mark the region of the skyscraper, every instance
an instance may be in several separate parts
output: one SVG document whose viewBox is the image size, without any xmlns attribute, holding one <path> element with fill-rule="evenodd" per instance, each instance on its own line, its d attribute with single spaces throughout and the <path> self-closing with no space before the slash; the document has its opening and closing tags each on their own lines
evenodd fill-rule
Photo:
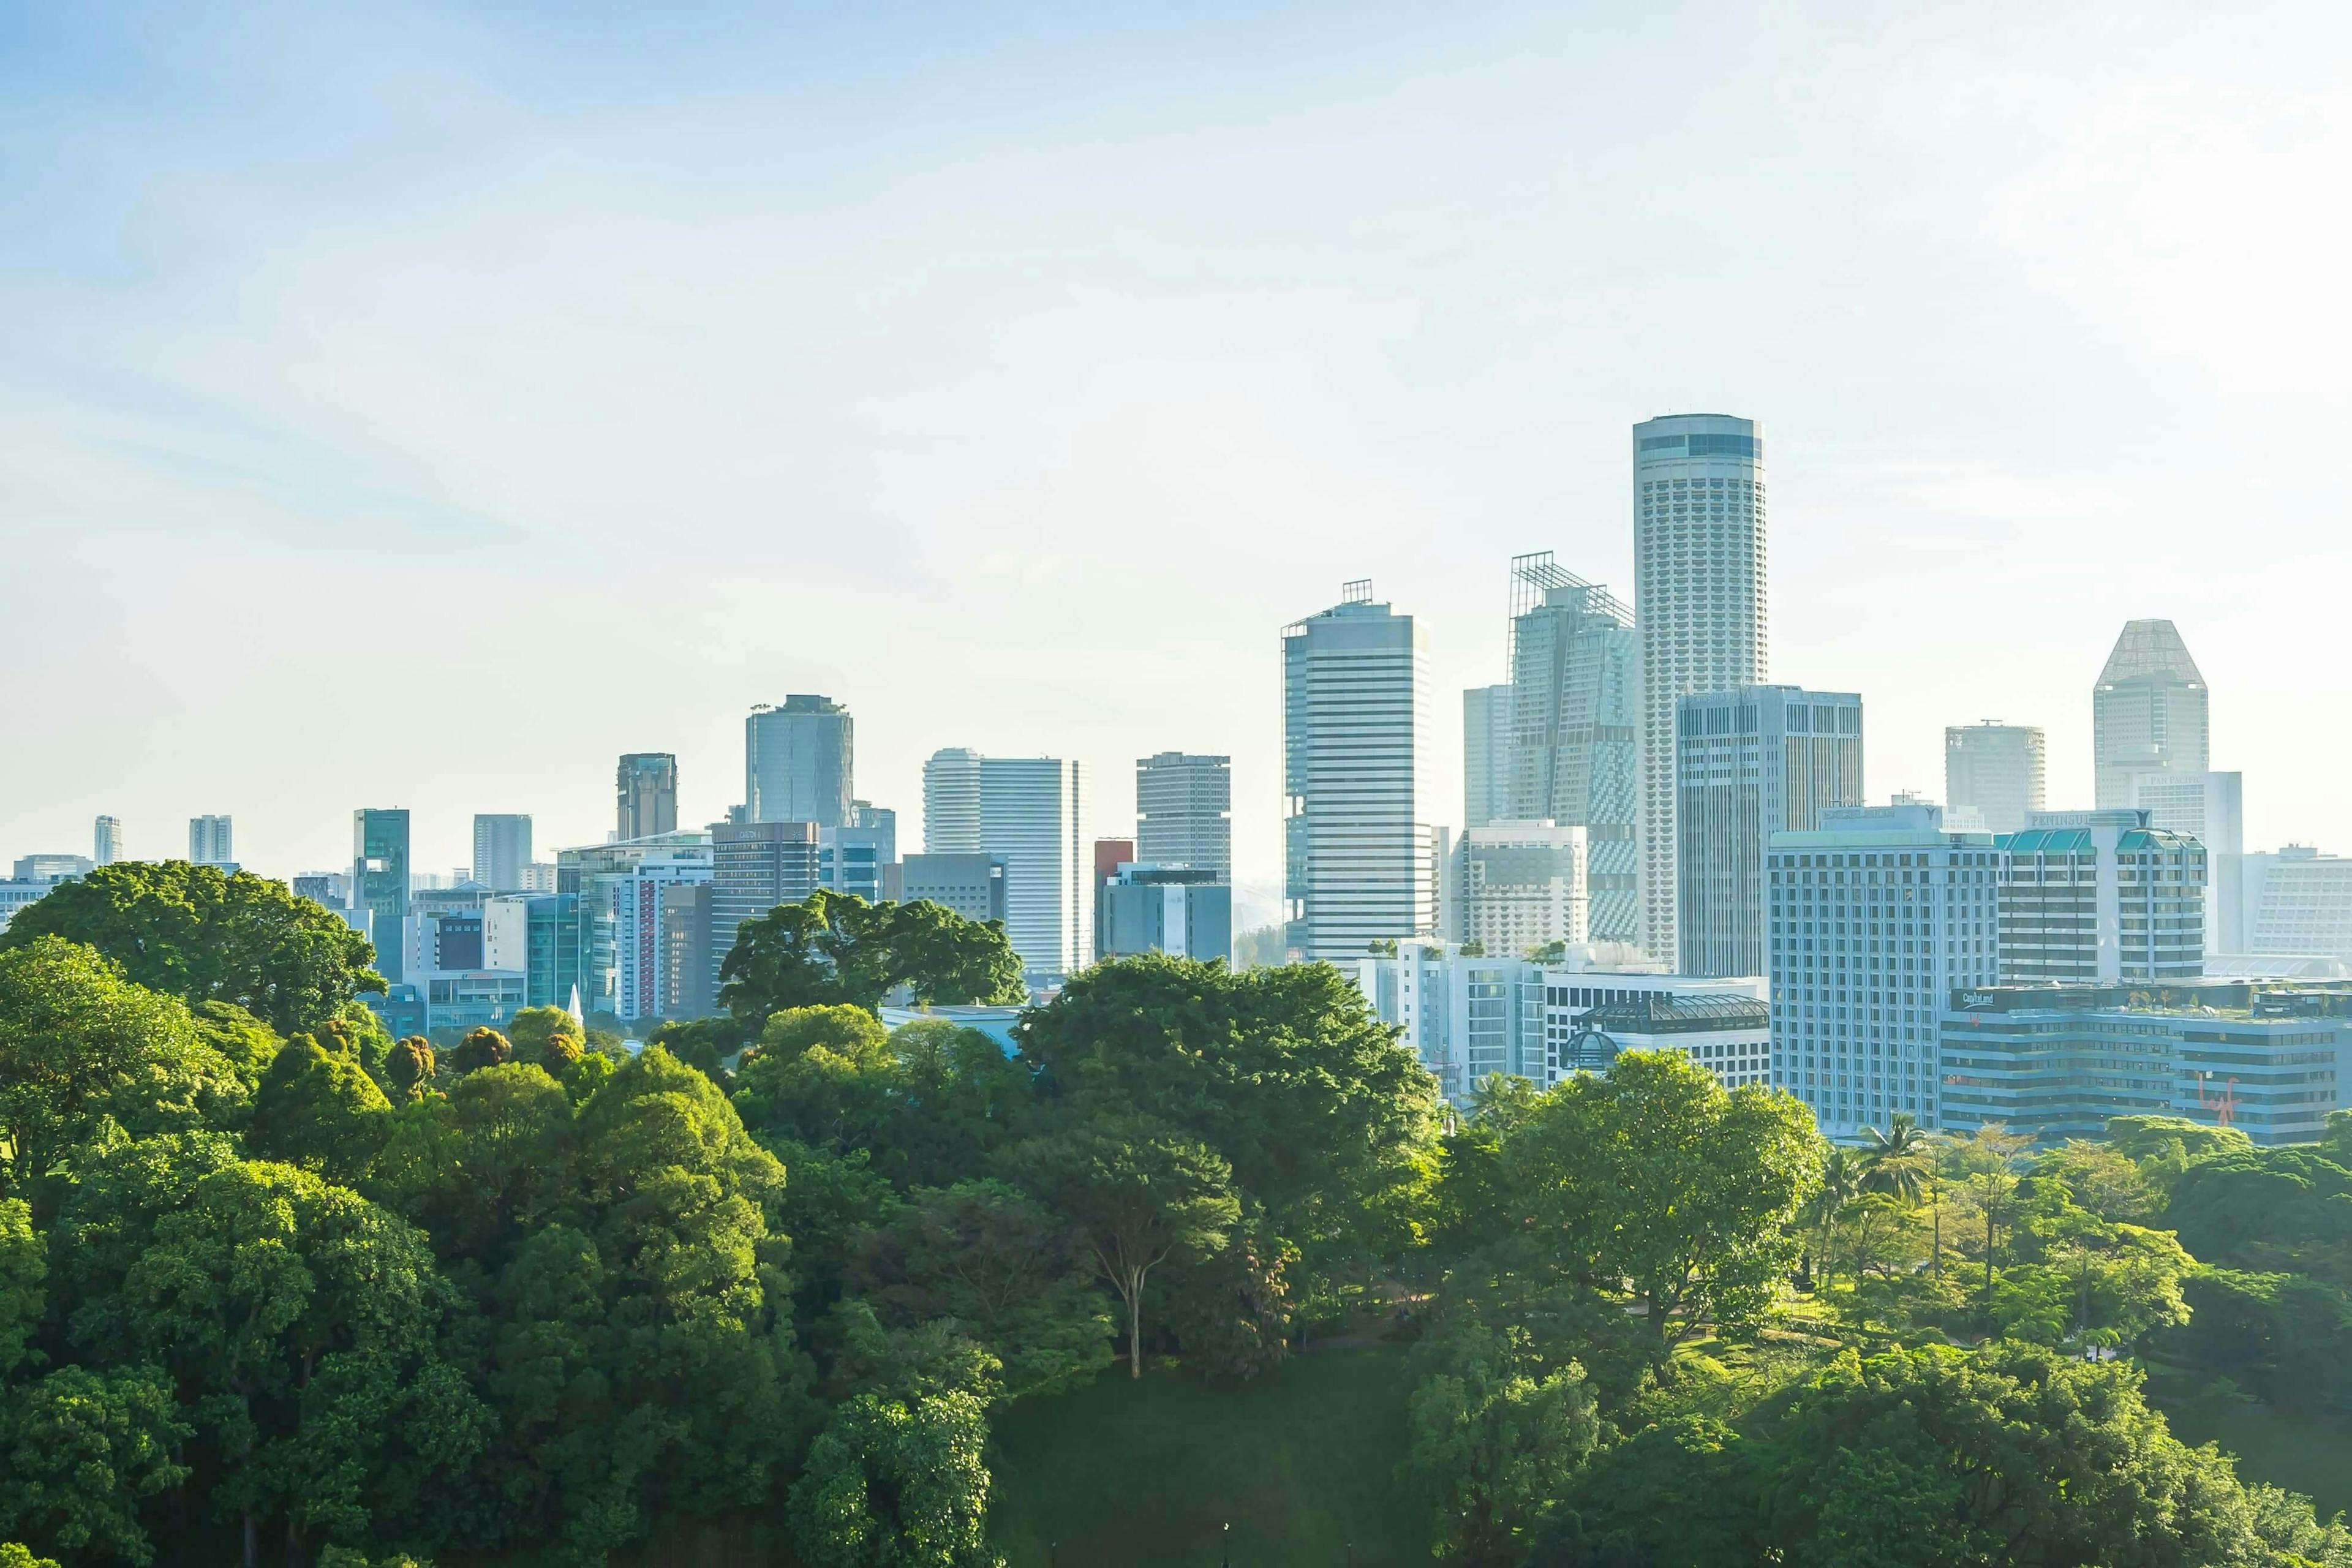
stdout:
<svg viewBox="0 0 2352 1568">
<path fill-rule="evenodd" d="M 1213 871 L 1216 883 L 1231 883 L 1231 757 L 1165 752 L 1137 760 L 1137 857 L 1140 862 L 1162 866 L 1178 865 Z"/>
<path fill-rule="evenodd" d="M 1508 818 L 1584 827 L 1590 940 L 1640 944 L 1643 941 L 1639 854 L 1638 647 L 1631 614 L 1607 591 L 1558 568 L 1549 551 L 1515 557 L 1511 563 L 1512 769 Z"/>
<path fill-rule="evenodd" d="M 981 754 L 969 748 L 942 748 L 926 761 L 923 775 L 923 843 L 925 854 L 970 854 L 981 851 Z"/>
<path fill-rule="evenodd" d="M 2202 975 L 2207 858 L 2203 845 L 2184 835 L 2152 826 L 2146 810 L 2122 808 L 2034 814 L 2023 831 L 1999 839 L 1999 971 L 2004 984 L 2179 981 Z"/>
<path fill-rule="evenodd" d="M 477 814 L 473 819 L 472 879 L 497 893 L 519 892 L 525 889 L 525 868 L 532 863 L 532 817 L 527 814 Z"/>
<path fill-rule="evenodd" d="M 1717 414 L 1654 418 L 1633 427 L 1636 624 L 1641 645 L 1643 946 L 1655 957 L 1671 958 L 1676 951 L 1676 705 L 1681 697 L 1759 685 L 1769 674 L 1763 427 L 1754 421 Z"/>
<path fill-rule="evenodd" d="M 1553 942 L 1580 944 L 1590 940 L 1586 829 L 1542 821 L 1499 821 L 1465 830 L 1448 854 L 1446 915 L 1452 929 L 1442 933 L 1450 940 L 1478 943 L 1486 956 L 1518 957 Z"/>
<path fill-rule="evenodd" d="M 1284 832 L 1286 948 L 1307 962 L 1362 957 L 1376 942 L 1431 934 L 1437 918 L 1434 834 L 1425 816 L 1433 794 L 1424 771 L 1428 711 L 1426 642 L 1412 619 L 1372 600 L 1370 580 L 1348 582 L 1339 604 L 1284 629 Z"/>
<path fill-rule="evenodd" d="M 719 969 L 734 946 L 742 922 L 768 914 L 777 905 L 804 901 L 819 886 L 819 827 L 805 820 L 767 823 L 718 823 L 711 825 L 712 867 L 708 967 L 712 977 L 712 996 L 717 996 Z"/>
<path fill-rule="evenodd" d="M 2003 834 L 2021 831 L 2029 814 L 2045 809 L 2045 751 L 2043 731 L 2040 727 L 2010 725 L 1989 720 L 1973 726 L 1953 726 L 1946 728 L 1946 803 L 1949 807 L 1974 806 L 1990 832 Z"/>
<path fill-rule="evenodd" d="M 2132 775 L 2130 806 L 2147 811 L 2149 826 L 2196 839 L 2206 850 L 2204 953 L 2247 954 L 2261 951 L 2248 943 L 2242 892 L 2243 843 L 2242 774 L 2237 772 L 2173 772 L 2141 773 Z"/>
<path fill-rule="evenodd" d="M 1472 828 L 1511 817 L 1512 750 L 1512 688 L 1508 683 L 1465 689 L 1463 696 L 1465 826 Z"/>
<path fill-rule="evenodd" d="M 232 818 L 227 815 L 205 815 L 190 818 L 188 859 L 194 864 L 224 868 L 235 865 Z"/>
<path fill-rule="evenodd" d="M 95 817 L 93 862 L 98 866 L 109 865 L 124 858 L 122 828 L 119 819 L 111 816 L 101 815 Z"/>
<path fill-rule="evenodd" d="M 1005 862 L 1006 936 L 1029 974 L 1067 974 L 1084 967 L 1091 959 L 1094 890 L 1090 846 L 1086 835 L 1082 763 L 1060 759 L 985 757 L 980 767 L 980 850 Z"/>
<path fill-rule="evenodd" d="M 677 831 L 677 776 L 674 753 L 629 753 L 620 756 L 617 770 L 617 838 L 624 842 L 671 833 Z"/>
<path fill-rule="evenodd" d="M 854 721 L 848 709 L 823 695 L 789 695 L 782 706 L 756 705 L 746 719 L 746 803 L 751 822 L 814 822 L 821 827 L 846 826 L 852 823 L 854 786 Z"/>
<path fill-rule="evenodd" d="M 887 866 L 898 861 L 897 813 L 893 808 L 877 806 L 866 801 L 852 801 L 851 827 L 873 832 L 880 864 Z"/>
<path fill-rule="evenodd" d="M 1824 808 L 1864 805 L 1863 704 L 1856 694 L 1816 692 L 1783 686 L 1759 686 L 1681 699 L 1678 706 L 1678 968 L 1695 977 L 1765 974 L 1768 918 L 1766 853 L 1775 835 L 1814 829 Z"/>
<path fill-rule="evenodd" d="M 2209 695 L 2202 677 L 2173 623 L 2168 620 L 2128 621 L 2102 670 L 2093 694 L 2095 804 L 2099 809 L 2127 808 L 2132 804 L 2132 774 L 2149 772 L 2204 773 L 2210 769 Z"/>
<path fill-rule="evenodd" d="M 399 983 L 403 975 L 403 930 L 409 910 L 410 814 L 405 808 L 359 808 L 353 814 L 353 863 L 352 876 L 352 909 L 366 912 L 376 952 L 376 967 L 388 982 Z"/>
</svg>

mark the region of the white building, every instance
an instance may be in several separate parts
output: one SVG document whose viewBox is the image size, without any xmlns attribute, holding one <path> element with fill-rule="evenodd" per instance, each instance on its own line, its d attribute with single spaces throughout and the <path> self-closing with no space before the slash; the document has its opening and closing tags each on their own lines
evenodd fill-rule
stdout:
<svg viewBox="0 0 2352 1568">
<path fill-rule="evenodd" d="M 2132 805 L 2132 775 L 2148 772 L 2205 773 L 2210 767 L 2209 690 L 2174 624 L 2168 620 L 2137 620 L 2126 623 L 2093 690 L 2095 801 L 2098 809 L 2127 808 Z"/>
<path fill-rule="evenodd" d="M 527 879 L 532 861 L 533 818 L 529 814 L 477 814 L 473 819 L 473 848 L 470 879 L 495 892 L 507 893 L 530 890 Z"/>
<path fill-rule="evenodd" d="M 1940 806 L 1825 808 L 1812 831 L 1775 833 L 1769 850 L 1769 965 L 1773 1081 L 1811 1105 L 1825 1134 L 1850 1139 L 1906 1111 L 1926 1127 L 1938 1126 L 1937 1024 L 1956 989 L 1993 984 L 2000 978 L 2001 858 L 1992 834 L 1948 830 Z"/>
<path fill-rule="evenodd" d="M 1472 829 L 1511 817 L 1513 688 L 1507 683 L 1464 690 L 1465 822 Z"/>
<path fill-rule="evenodd" d="M 2219 953 L 2246 954 L 2262 951 L 2248 944 L 2242 898 L 2243 829 L 2242 773 L 2236 772 L 2155 772 L 2132 774 L 2129 805 L 2147 812 L 2149 826 L 2195 838 L 2208 853 L 2204 928 L 2207 957 Z"/>
<path fill-rule="evenodd" d="M 1973 807 L 1988 829 L 1998 834 L 2022 830 L 2028 814 L 2045 810 L 2046 755 L 2044 732 L 2040 727 L 2005 724 L 1990 719 L 1973 726 L 1948 726 L 1945 731 L 1945 802 L 1950 808 Z"/>
<path fill-rule="evenodd" d="M 1003 861 L 1004 916 L 1008 939 L 1030 976 L 1045 977 L 1072 973 L 1091 961 L 1093 916 L 1092 853 L 1087 839 L 1083 763 L 1061 759 L 989 757 L 964 747 L 937 751 L 924 766 L 925 856 L 984 856 Z"/>
<path fill-rule="evenodd" d="M 94 864 L 100 866 L 111 864 L 125 858 L 123 833 L 120 820 L 110 815 L 97 816 L 94 824 Z"/>
<path fill-rule="evenodd" d="M 1419 937 L 1434 931 L 1437 916 L 1436 837 L 1427 819 L 1435 783 L 1426 773 L 1428 716 L 1427 644 L 1413 619 L 1373 600 L 1369 579 L 1346 584 L 1341 603 L 1284 629 L 1284 837 L 1286 947 L 1298 959 L 1343 961 L 1365 954 L 1375 942 Z"/>
<path fill-rule="evenodd" d="M 981 853 L 981 753 L 969 748 L 942 748 L 927 760 L 923 772 L 923 852 L 929 855 Z"/>
<path fill-rule="evenodd" d="M 188 832 L 188 859 L 194 864 L 217 868 L 230 868 L 235 866 L 232 818 L 227 815 L 204 815 L 190 818 Z"/>
<path fill-rule="evenodd" d="M 673 978 L 665 948 L 665 889 L 673 886 L 714 883 L 715 859 L 711 854 L 680 852 L 647 857 L 633 874 L 614 878 L 610 883 L 616 965 L 614 1013 L 625 1021 L 682 1016 L 686 999 L 667 994 Z"/>
<path fill-rule="evenodd" d="M 1444 935 L 1454 942 L 1479 943 L 1486 953 L 1517 957 L 1554 942 L 1582 944 L 1589 940 L 1586 828 L 1544 822 L 1499 821 L 1466 830 L 1446 856 Z"/>
<path fill-rule="evenodd" d="M 1138 759 L 1136 777 L 1137 811 L 1136 854 L 1139 862 L 1165 866 L 1182 866 L 1213 872 L 1216 882 L 1230 885 L 1232 866 L 1231 756 L 1166 752 Z"/>
<path fill-rule="evenodd" d="M 1641 817 L 1645 944 L 1654 954 L 1671 960 L 1677 952 L 1676 704 L 1682 697 L 1759 685 L 1768 676 L 1766 495 L 1762 426 L 1754 421 L 1718 414 L 1661 417 L 1634 426 L 1633 435 L 1636 628 L 1641 643 L 1643 797 Z"/>
<path fill-rule="evenodd" d="M 2246 931 L 2245 952 L 2267 957 L 2332 958 L 2352 963 L 2352 858 L 2321 853 L 2314 847 L 2290 845 L 2273 853 L 2257 853 L 2242 857 L 2241 890 Z"/>
<path fill-rule="evenodd" d="M 2146 811 L 2125 808 L 2034 814 L 2024 831 L 2000 839 L 2000 981 L 2006 984 L 2190 981 L 2203 973 L 2207 866 L 2205 849 L 2194 838 L 2152 826 Z"/>
<path fill-rule="evenodd" d="M 1571 1039 L 1557 1052 L 1557 1071 L 1606 1071 L 1622 1051 L 1663 1050 L 1681 1054 L 1710 1072 L 1728 1089 L 1750 1086 L 1770 1087 L 1770 1014 L 1768 1003 L 1752 995 L 1645 992 L 1620 1003 L 1597 1007 L 1579 1016 Z"/>
</svg>

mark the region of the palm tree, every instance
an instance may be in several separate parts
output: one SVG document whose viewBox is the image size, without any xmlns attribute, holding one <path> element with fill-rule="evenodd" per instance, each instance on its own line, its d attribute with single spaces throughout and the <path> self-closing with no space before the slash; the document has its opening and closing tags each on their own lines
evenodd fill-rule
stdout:
<svg viewBox="0 0 2352 1568">
<path fill-rule="evenodd" d="M 1834 1279 L 1832 1246 L 1835 1221 L 1860 1191 L 1860 1166 L 1844 1148 L 1832 1148 L 1824 1161 L 1821 1185 L 1811 1200 L 1810 1210 L 1814 1225 L 1822 1231 L 1824 1279 Z"/>
<path fill-rule="evenodd" d="M 1864 1131 L 1869 1142 L 1862 1156 L 1861 1190 L 1886 1194 L 1913 1207 L 1924 1194 L 1929 1198 L 1934 1229 L 1931 1248 L 1931 1272 L 1940 1275 L 1940 1189 L 1935 1160 L 1936 1141 L 1918 1128 L 1910 1113 L 1896 1113 L 1885 1131 L 1870 1127 Z"/>
</svg>

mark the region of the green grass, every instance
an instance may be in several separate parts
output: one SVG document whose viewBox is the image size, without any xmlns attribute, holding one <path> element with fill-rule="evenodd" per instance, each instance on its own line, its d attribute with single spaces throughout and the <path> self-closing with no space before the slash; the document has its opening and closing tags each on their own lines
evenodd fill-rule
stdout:
<svg viewBox="0 0 2352 1568">
<path fill-rule="evenodd" d="M 1233 1568 L 1343 1568 L 1351 1542 L 1356 1568 L 1400 1568 L 1429 1563 L 1425 1514 L 1397 1479 L 1405 1443 L 1403 1352 L 1383 1347 L 1315 1353 L 1288 1363 L 1268 1378 L 1238 1386 L 1202 1385 L 1166 1373 L 1150 1373 L 1139 1384 L 1114 1372 L 1071 1394 L 1014 1406 L 996 1425 L 991 1535 L 1013 1568 L 1214 1568 L 1223 1561 L 1221 1526 L 1230 1521 Z"/>
<path fill-rule="evenodd" d="M 2352 1513 L 2352 1429 L 2328 1421 L 2303 1416 L 2265 1405 L 2232 1404 L 2218 1406 L 2204 1401 L 2193 1401 L 2164 1410 L 2175 1436 L 2194 1446 L 2211 1440 L 2236 1458 L 2242 1479 L 2266 1482 L 2311 1498 L 2322 1520 L 2340 1511 Z"/>
</svg>

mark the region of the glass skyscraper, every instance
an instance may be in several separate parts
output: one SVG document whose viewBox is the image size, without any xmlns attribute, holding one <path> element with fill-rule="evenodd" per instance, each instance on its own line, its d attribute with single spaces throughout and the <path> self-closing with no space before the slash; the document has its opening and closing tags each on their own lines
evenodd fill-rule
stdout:
<svg viewBox="0 0 2352 1568">
<path fill-rule="evenodd" d="M 675 832 L 677 826 L 677 774 L 675 755 L 668 753 L 628 753 L 619 757 L 616 778 L 617 798 L 617 838 L 626 842 Z"/>
<path fill-rule="evenodd" d="M 352 875 L 352 908 L 368 911 L 376 952 L 376 969 L 390 983 L 403 980 L 403 926 L 409 911 L 410 813 L 404 808 L 359 808 L 353 814 L 353 864 Z"/>
<path fill-rule="evenodd" d="M 814 822 L 821 827 L 841 827 L 852 823 L 854 786 L 854 722 L 848 709 L 822 695 L 790 695 L 781 707 L 755 706 L 746 721 L 746 806 L 751 822 Z"/>
<path fill-rule="evenodd" d="M 1640 636 L 1643 724 L 1641 743 L 1643 944 L 1654 956 L 1670 960 L 1677 952 L 1675 706 L 1682 697 L 1761 684 L 1769 675 L 1763 426 L 1751 420 L 1717 414 L 1659 417 L 1635 426 L 1633 432 L 1636 626 Z"/>
<path fill-rule="evenodd" d="M 2100 809 L 2128 808 L 2133 803 L 2133 774 L 2148 772 L 2204 773 L 2210 769 L 2209 693 L 2201 675 L 2173 623 L 2168 620 L 2137 620 L 2127 623 L 2103 668 L 2094 690 L 2095 805 Z"/>
<path fill-rule="evenodd" d="M 2045 809 L 2046 760 L 2043 731 L 2039 727 L 2009 725 L 1988 720 L 1976 725 L 1946 728 L 1946 805 L 1950 807 L 1975 807 L 1989 831 L 2012 834 L 2021 829 L 2029 815 Z"/>
<path fill-rule="evenodd" d="M 1231 774 L 1229 755 L 1192 755 L 1170 751 L 1137 760 L 1137 816 L 1136 856 L 1140 862 L 1162 866 L 1182 866 L 1213 872 L 1216 883 L 1231 883 Z"/>
</svg>

